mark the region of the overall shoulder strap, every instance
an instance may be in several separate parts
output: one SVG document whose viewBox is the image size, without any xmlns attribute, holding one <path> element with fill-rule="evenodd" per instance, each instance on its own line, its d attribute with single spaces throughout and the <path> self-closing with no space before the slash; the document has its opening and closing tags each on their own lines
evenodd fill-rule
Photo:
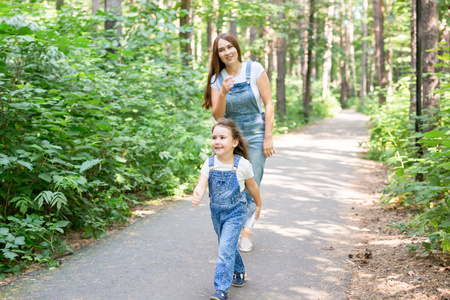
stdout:
<svg viewBox="0 0 450 300">
<path fill-rule="evenodd" d="M 212 156 L 209 156 L 209 161 L 208 159 L 209 163 L 209 167 L 210 173 L 213 171 L 214 165 L 214 155 L 210 155 Z"/>
<path fill-rule="evenodd" d="M 234 158 L 234 168 L 236 168 L 237 170 L 238 166 L 241 156 L 236 154 Z"/>
<path fill-rule="evenodd" d="M 251 60 L 247 62 L 246 69 L 246 78 L 247 84 L 250 84 L 251 72 L 251 65 L 252 61 Z"/>
<path fill-rule="evenodd" d="M 220 70 L 218 77 L 220 85 L 222 85 L 222 84 L 224 80 L 224 79 L 222 75 Z"/>
</svg>

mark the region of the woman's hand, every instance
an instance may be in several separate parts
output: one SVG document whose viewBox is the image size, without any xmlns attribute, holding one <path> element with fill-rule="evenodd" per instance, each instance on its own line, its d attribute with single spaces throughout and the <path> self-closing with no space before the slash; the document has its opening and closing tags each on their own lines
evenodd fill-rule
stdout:
<svg viewBox="0 0 450 300">
<path fill-rule="evenodd" d="M 256 206 L 255 209 L 255 220 L 259 219 L 261 211 L 261 206 Z"/>
<path fill-rule="evenodd" d="M 264 154 L 266 158 L 271 156 L 275 153 L 275 149 L 274 149 L 272 137 L 265 137 L 263 144 L 263 148 Z"/>
<path fill-rule="evenodd" d="M 221 93 L 223 93 L 223 95 L 226 95 L 231 89 L 234 85 L 233 78 L 233 76 L 229 76 L 223 81 L 221 89 Z"/>
</svg>

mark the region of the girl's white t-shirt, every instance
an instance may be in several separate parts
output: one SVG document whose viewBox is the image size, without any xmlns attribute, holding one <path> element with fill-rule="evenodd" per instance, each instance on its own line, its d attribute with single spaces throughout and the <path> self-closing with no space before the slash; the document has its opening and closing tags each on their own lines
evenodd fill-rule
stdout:
<svg viewBox="0 0 450 300">
<path fill-rule="evenodd" d="M 240 188 L 241 193 L 245 187 L 245 180 L 254 177 L 254 175 L 251 163 L 245 158 L 241 157 L 239 161 L 238 167 L 236 173 Z M 224 164 L 218 160 L 216 154 L 214 157 L 214 170 L 221 171 L 231 171 L 233 167 L 233 164 Z M 201 169 L 201 173 L 208 178 L 210 173 L 209 162 L 209 157 L 205 162 Z"/>
<path fill-rule="evenodd" d="M 262 101 L 259 90 L 257 85 L 257 81 L 261 75 L 265 70 L 263 66 L 258 62 L 252 62 L 251 67 L 251 74 L 250 81 L 251 87 L 257 103 L 260 112 L 263 112 L 262 105 Z M 246 72 L 247 62 L 242 62 L 241 70 L 238 76 L 233 78 L 233 82 L 235 83 L 246 82 Z M 215 80 L 216 76 L 214 74 L 211 79 L 211 87 L 219 91 L 221 90 L 221 85 L 219 79 Z M 229 76 L 225 68 L 219 73 L 222 75 L 224 80 Z"/>
</svg>

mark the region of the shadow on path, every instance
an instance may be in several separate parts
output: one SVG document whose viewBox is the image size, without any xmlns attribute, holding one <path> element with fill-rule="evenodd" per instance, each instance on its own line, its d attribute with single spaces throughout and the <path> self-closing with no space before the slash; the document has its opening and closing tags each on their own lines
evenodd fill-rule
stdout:
<svg viewBox="0 0 450 300">
<path fill-rule="evenodd" d="M 300 133 L 283 135 L 275 139 L 277 154 L 268 160 L 261 190 L 263 202 L 263 212 L 253 231 L 254 251 L 243 255 L 248 274 L 246 284 L 243 288 L 230 288 L 229 299 L 348 299 L 346 292 L 352 276 L 345 266 L 349 247 L 347 237 L 352 234 L 352 228 L 345 222 L 352 204 L 359 196 L 353 183 L 355 179 L 352 170 L 362 165 L 358 155 L 360 142 L 367 140 L 368 136 L 365 126 L 366 116 L 347 109 L 334 118 L 322 121 Z M 217 247 L 217 243 L 209 215 L 208 199 L 203 199 L 201 207 L 192 208 L 189 201 L 179 201 L 151 216 L 141 220 L 105 239 L 101 244 L 83 249 L 74 255 L 63 260 L 63 266 L 54 270 L 41 270 L 27 275 L 6 287 L 0 294 L 1 299 L 206 299 L 213 293 L 213 280 Z"/>
</svg>

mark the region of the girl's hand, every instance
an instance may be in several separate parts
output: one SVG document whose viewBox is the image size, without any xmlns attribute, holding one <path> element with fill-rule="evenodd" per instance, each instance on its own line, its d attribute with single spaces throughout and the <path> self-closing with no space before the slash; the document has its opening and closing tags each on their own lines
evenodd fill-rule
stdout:
<svg viewBox="0 0 450 300">
<path fill-rule="evenodd" d="M 261 206 L 256 206 L 255 211 L 255 220 L 257 220 L 260 216 L 261 210 Z"/>
<path fill-rule="evenodd" d="M 221 89 L 221 93 L 223 93 L 225 95 L 229 92 L 234 85 L 233 78 L 232 76 L 229 76 L 223 81 Z"/>
<path fill-rule="evenodd" d="M 271 156 L 275 153 L 275 149 L 274 149 L 272 137 L 265 137 L 263 144 L 263 148 L 264 154 L 266 158 Z"/>
<path fill-rule="evenodd" d="M 194 192 L 192 202 L 192 206 L 196 207 L 197 206 L 200 204 L 201 200 L 201 198 L 198 191 L 194 190 Z"/>
</svg>

